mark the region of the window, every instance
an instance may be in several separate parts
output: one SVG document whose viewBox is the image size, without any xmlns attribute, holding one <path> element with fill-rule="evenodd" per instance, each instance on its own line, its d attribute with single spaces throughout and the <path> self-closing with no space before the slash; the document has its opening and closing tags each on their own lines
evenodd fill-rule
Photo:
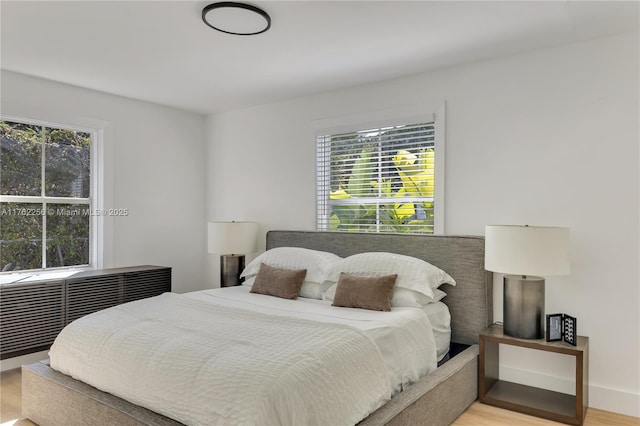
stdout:
<svg viewBox="0 0 640 426">
<path fill-rule="evenodd" d="M 435 198 L 442 193 L 441 182 L 435 182 L 444 173 L 435 173 L 442 163 L 435 160 L 444 152 L 437 142 L 438 138 L 437 126 L 434 114 L 432 119 L 406 124 L 391 125 L 339 133 L 321 134 L 317 138 L 317 230 L 348 232 L 381 232 L 423 234 L 441 232 L 441 218 L 435 204 L 443 200 Z"/>
<path fill-rule="evenodd" d="M 96 215 L 92 214 L 94 207 L 92 165 L 98 133 L 91 130 L 66 128 L 19 120 L 0 120 L 0 268 L 2 272 L 91 265 L 96 262 L 97 249 L 92 238 L 96 231 Z"/>
</svg>

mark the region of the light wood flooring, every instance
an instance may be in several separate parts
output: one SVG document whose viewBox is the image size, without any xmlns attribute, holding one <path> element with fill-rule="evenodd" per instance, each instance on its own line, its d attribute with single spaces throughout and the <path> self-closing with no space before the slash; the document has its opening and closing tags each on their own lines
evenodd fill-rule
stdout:
<svg viewBox="0 0 640 426">
<path fill-rule="evenodd" d="M 539 426 L 562 425 L 558 423 L 498 408 L 475 402 L 454 422 L 452 426 Z M 21 414 L 21 374 L 19 369 L 15 369 L 0 373 L 0 426 L 33 426 L 34 424 L 27 420 L 20 420 Z M 584 426 L 640 426 L 640 419 L 590 408 L 588 408 Z"/>
</svg>

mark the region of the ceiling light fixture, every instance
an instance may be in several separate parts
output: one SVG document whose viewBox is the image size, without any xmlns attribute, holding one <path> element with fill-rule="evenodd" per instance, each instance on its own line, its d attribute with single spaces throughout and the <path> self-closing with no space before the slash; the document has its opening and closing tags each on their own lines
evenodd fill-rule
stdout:
<svg viewBox="0 0 640 426">
<path fill-rule="evenodd" d="M 255 6 L 249 4 L 236 2 L 220 2 L 210 4 L 202 10 L 202 20 L 208 26 L 224 33 L 236 35 L 256 35 L 267 31 L 271 25 L 271 18 L 265 11 Z"/>
</svg>

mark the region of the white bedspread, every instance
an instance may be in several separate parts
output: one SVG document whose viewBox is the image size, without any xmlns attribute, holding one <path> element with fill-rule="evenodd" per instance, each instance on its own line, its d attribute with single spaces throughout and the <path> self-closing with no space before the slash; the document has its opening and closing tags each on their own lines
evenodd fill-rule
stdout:
<svg viewBox="0 0 640 426">
<path fill-rule="evenodd" d="M 50 351 L 51 366 L 61 372 L 139 405 L 187 424 L 200 425 L 232 424 L 257 425 L 326 425 L 355 424 L 387 401 L 393 391 L 435 368 L 435 346 L 427 317 L 425 326 L 418 309 L 408 308 L 385 313 L 353 309 L 329 307 L 324 302 L 305 299 L 292 301 L 248 293 L 246 289 L 237 288 L 197 292 L 184 295 L 168 293 L 158 297 L 122 305 L 84 317 L 67 326 L 59 335 Z M 398 358 L 390 352 L 400 352 L 405 360 L 398 365 Z"/>
<path fill-rule="evenodd" d="M 399 392 L 437 368 L 437 345 L 432 325 L 426 310 L 415 308 L 392 308 L 392 312 L 383 312 L 361 309 L 333 307 L 329 301 L 304 298 L 292 300 L 250 293 L 250 286 L 233 287 L 201 291 L 190 293 L 185 296 L 273 315 L 301 318 L 328 323 L 344 324 L 362 330 L 376 345 L 382 354 L 389 376 L 393 395 Z"/>
</svg>

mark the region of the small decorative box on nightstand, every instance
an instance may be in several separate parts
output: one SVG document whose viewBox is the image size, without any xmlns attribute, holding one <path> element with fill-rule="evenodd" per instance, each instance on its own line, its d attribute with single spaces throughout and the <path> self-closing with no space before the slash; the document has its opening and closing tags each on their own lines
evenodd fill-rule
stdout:
<svg viewBox="0 0 640 426">
<path fill-rule="evenodd" d="M 479 335 L 479 398 L 481 402 L 503 408 L 564 423 L 575 425 L 582 425 L 588 404 L 588 337 L 578 336 L 576 346 L 571 346 L 561 342 L 547 342 L 543 339 L 534 340 L 520 339 L 504 335 L 502 325 L 493 325 Z M 523 347 L 543 351 L 559 353 L 575 357 L 575 396 L 525 385 L 499 380 L 499 344 Z"/>
</svg>

